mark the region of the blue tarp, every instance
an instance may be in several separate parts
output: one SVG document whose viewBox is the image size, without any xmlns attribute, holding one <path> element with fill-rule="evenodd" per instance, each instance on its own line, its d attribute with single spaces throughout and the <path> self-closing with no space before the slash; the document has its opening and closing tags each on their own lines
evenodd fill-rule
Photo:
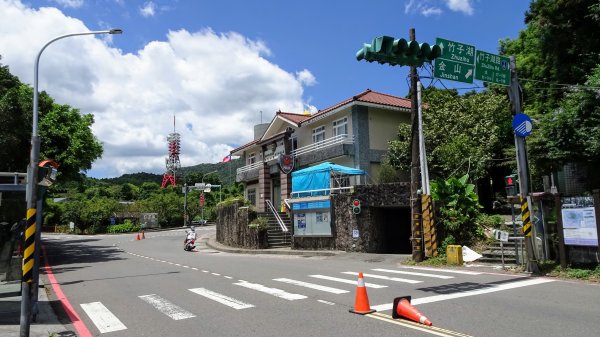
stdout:
<svg viewBox="0 0 600 337">
<path fill-rule="evenodd" d="M 330 184 L 331 172 L 335 172 L 340 174 L 355 175 L 363 175 L 367 173 L 362 170 L 343 166 L 331 163 L 332 162 L 326 162 L 300 170 L 292 172 L 292 193 L 297 192 L 313 190 L 330 189 Z M 322 193 L 312 195 L 322 195 L 327 194 L 324 192 Z"/>
</svg>

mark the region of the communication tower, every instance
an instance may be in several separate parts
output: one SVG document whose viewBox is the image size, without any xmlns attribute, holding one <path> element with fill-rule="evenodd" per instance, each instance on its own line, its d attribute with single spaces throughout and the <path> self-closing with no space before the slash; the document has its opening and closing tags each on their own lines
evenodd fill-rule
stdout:
<svg viewBox="0 0 600 337">
<path fill-rule="evenodd" d="M 167 138 L 168 144 L 168 148 L 169 156 L 166 160 L 166 172 L 164 173 L 161 188 L 164 188 L 170 181 L 171 186 L 175 188 L 176 182 L 176 173 L 181 167 L 179 156 L 180 152 L 180 134 L 175 132 L 175 117 L 174 115 L 173 133 L 170 133 Z"/>
</svg>

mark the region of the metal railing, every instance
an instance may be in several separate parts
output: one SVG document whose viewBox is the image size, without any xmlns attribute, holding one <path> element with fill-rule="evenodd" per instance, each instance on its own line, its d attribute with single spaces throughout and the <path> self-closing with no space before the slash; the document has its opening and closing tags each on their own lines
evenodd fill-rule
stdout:
<svg viewBox="0 0 600 337">
<path fill-rule="evenodd" d="M 332 193 L 336 191 L 347 191 L 351 193 L 353 191 L 354 187 L 355 186 L 347 186 L 349 187 L 345 187 L 329 188 L 323 189 L 307 190 L 303 191 L 293 192 L 291 194 L 292 199 L 295 198 L 305 197 L 330 195 Z"/>
<path fill-rule="evenodd" d="M 297 149 L 293 150 L 291 154 L 296 157 L 303 155 L 329 147 L 334 146 L 340 144 L 354 144 L 354 135 L 342 134 L 324 140 L 319 142 L 310 144 L 306 146 L 301 147 Z M 264 161 L 263 160 L 241 167 L 237 169 L 237 174 L 239 174 L 256 169 L 260 168 Z M 273 160 L 273 158 L 269 157 L 268 160 Z"/>
<path fill-rule="evenodd" d="M 342 134 L 326 139 L 322 141 L 304 146 L 292 151 L 293 156 L 298 156 L 326 148 L 332 146 L 340 144 L 352 144 L 354 141 L 354 135 Z"/>
<path fill-rule="evenodd" d="M 283 232 L 288 232 L 288 229 L 279 215 L 279 214 L 274 207 L 271 201 L 272 200 L 266 199 L 265 202 L 267 205 L 269 209 L 273 214 L 277 221 L 280 227 Z"/>
</svg>

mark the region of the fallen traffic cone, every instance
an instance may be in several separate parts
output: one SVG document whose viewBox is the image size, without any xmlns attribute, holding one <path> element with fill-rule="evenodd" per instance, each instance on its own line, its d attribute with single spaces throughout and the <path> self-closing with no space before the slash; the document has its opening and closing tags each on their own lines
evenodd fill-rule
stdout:
<svg viewBox="0 0 600 337">
<path fill-rule="evenodd" d="M 144 239 L 145 239 L 145 234 L 143 230 L 142 233 L 142 234 L 141 238 Z"/>
<path fill-rule="evenodd" d="M 136 240 L 140 240 L 140 236 L 138 231 L 137 235 Z"/>
<path fill-rule="evenodd" d="M 405 296 L 403 297 L 399 297 L 394 299 L 393 305 L 392 316 L 394 319 L 401 318 L 405 318 L 428 326 L 432 326 L 432 322 L 428 318 L 423 315 L 415 308 L 410 304 L 411 298 L 410 296 Z"/>
<path fill-rule="evenodd" d="M 363 274 L 362 272 L 359 272 L 357 284 L 356 294 L 355 305 L 354 309 L 350 309 L 349 312 L 363 315 L 372 313 L 376 311 L 371 309 L 369 303 L 366 288 L 364 283 Z"/>
</svg>

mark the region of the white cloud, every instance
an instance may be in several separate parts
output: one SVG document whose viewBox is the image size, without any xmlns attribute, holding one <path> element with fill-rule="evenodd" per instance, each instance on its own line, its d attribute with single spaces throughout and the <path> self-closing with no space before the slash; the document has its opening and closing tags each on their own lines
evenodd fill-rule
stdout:
<svg viewBox="0 0 600 337">
<path fill-rule="evenodd" d="M 124 54 L 99 37 L 83 36 L 70 37 L 52 43 L 41 55 L 39 73 L 39 89 L 47 91 L 58 103 L 70 105 L 95 116 L 94 133 L 104 145 L 104 157 L 95 163 L 89 175 L 103 177 L 143 171 L 162 174 L 167 156 L 167 135 L 173 131 L 173 116 L 176 116 L 176 130 L 181 134 L 182 144 L 181 162 L 184 167 L 207 162 L 219 162 L 233 148 L 251 141 L 253 136 L 253 125 L 260 122 L 260 111 L 264 111 L 264 120 L 269 121 L 277 110 L 301 113 L 315 108 L 302 100 L 303 86 L 316 83 L 314 76 L 307 70 L 288 72 L 266 59 L 270 51 L 264 42 L 249 39 L 237 33 L 217 33 L 209 28 L 196 32 L 181 30 L 169 32 L 163 41 L 152 41 L 136 52 Z M 24 82 L 32 84 L 34 59 L 41 47 L 54 37 L 69 33 L 90 31 L 80 20 L 65 15 L 56 8 L 32 9 L 17 1 L 0 1 L 0 52 L 2 64 L 10 66 L 10 71 Z M 115 41 L 128 37 L 126 33 L 114 36 Z"/>
<path fill-rule="evenodd" d="M 425 8 L 422 8 L 421 10 L 421 14 L 426 17 L 437 15 L 439 15 L 438 16 L 442 14 L 442 10 L 440 8 L 434 7 L 429 7 Z"/>
<path fill-rule="evenodd" d="M 83 5 L 84 1 L 85 0 L 50 0 L 64 7 L 76 8 L 80 8 Z"/>
<path fill-rule="evenodd" d="M 316 79 L 312 73 L 309 70 L 305 69 L 301 70 L 303 71 L 296 72 L 296 76 L 298 80 L 299 81 L 303 84 L 307 86 L 312 86 L 316 84 Z"/>
<path fill-rule="evenodd" d="M 445 0 L 449 9 L 453 11 L 463 12 L 464 14 L 471 15 L 475 12 L 471 4 L 472 0 Z"/>
<path fill-rule="evenodd" d="M 143 7 L 140 8 L 140 14 L 145 17 L 150 17 L 155 15 L 156 6 L 151 0 L 150 2 L 146 2 Z"/>
<path fill-rule="evenodd" d="M 472 4 L 473 0 L 422 0 L 418 1 L 414 0 L 405 1 L 405 14 L 413 14 L 418 13 L 426 17 L 433 16 L 438 16 L 443 14 L 443 10 L 437 5 L 445 4 L 448 9 L 455 12 L 461 12 L 467 15 L 473 15 L 474 11 Z"/>
</svg>

